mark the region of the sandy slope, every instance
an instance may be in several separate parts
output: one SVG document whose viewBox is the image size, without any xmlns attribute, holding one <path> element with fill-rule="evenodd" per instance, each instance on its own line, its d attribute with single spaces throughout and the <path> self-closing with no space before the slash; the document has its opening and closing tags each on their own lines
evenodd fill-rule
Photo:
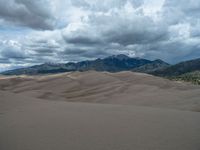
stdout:
<svg viewBox="0 0 200 150">
<path fill-rule="evenodd" d="M 129 72 L 122 72 L 113 74 L 105 72 L 101 73 L 97 72 L 76 72 L 55 75 L 41 76 L 0 77 L 0 150 L 134 150 L 200 150 L 200 112 L 196 112 L 200 110 L 200 86 L 196 86 L 186 83 L 179 83 L 148 75 Z"/>
<path fill-rule="evenodd" d="M 121 105 L 94 104 L 84 103 L 70 103 L 62 101 L 46 101 L 37 99 L 33 99 L 5 92 L 0 93 L 3 98 L 0 102 L 0 149 L 3 150 L 131 150 L 135 149 L 140 150 L 200 150 L 200 113 L 196 112 L 182 111 L 145 107 Z"/>
<path fill-rule="evenodd" d="M 150 75 L 130 72 L 111 73 L 103 72 L 97 72 L 92 71 L 88 72 L 81 72 L 67 73 L 55 75 L 44 76 L 30 77 L 26 76 L 18 77 L 13 77 L 0 80 L 0 90 L 8 91 L 16 93 L 25 95 L 29 97 L 51 100 L 61 100 L 73 102 L 83 102 L 98 103 L 121 104 L 147 106 L 163 108 L 171 108 L 185 110 L 200 111 L 200 86 L 190 85 L 192 84 L 178 82 L 174 82 L 161 78 L 155 77 Z"/>
</svg>

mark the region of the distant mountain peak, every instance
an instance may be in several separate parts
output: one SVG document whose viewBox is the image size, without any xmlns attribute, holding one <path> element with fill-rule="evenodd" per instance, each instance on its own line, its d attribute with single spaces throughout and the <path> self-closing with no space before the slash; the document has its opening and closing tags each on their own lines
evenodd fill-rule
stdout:
<svg viewBox="0 0 200 150">
<path fill-rule="evenodd" d="M 131 58 L 124 54 L 117 54 L 119 55 L 114 55 L 107 57 L 110 58 L 115 58 L 121 60 L 129 59 Z"/>
<path fill-rule="evenodd" d="M 152 62 L 157 63 L 163 64 L 167 64 L 170 65 L 164 61 L 160 59 L 156 59 Z"/>
</svg>

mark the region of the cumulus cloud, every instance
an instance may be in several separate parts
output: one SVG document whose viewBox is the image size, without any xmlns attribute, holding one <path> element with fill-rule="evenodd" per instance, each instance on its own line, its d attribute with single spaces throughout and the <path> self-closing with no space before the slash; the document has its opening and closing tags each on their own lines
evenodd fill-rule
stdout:
<svg viewBox="0 0 200 150">
<path fill-rule="evenodd" d="M 142 5 L 145 2 L 142 0 L 100 0 L 102 1 L 96 0 L 75 0 L 71 1 L 74 6 L 80 7 L 89 10 L 87 9 L 97 12 L 104 12 L 109 11 L 112 7 L 112 9 L 114 8 L 118 9 L 122 7 L 128 2 L 130 2 L 134 7 L 138 7 Z"/>
<path fill-rule="evenodd" d="M 1 58 L 6 59 L 24 59 L 26 56 L 25 52 L 26 54 L 26 52 L 21 49 L 21 45 L 16 41 L 8 40 L 10 41 L 4 41 L 2 47 L 1 51 L 0 49 Z"/>
<path fill-rule="evenodd" d="M 52 0 L 40 0 L 36 1 L 26 0 L 9 0 L 5 2 L 0 0 L 0 34 L 3 33 L 0 37 L 0 41 L 17 41 L 18 47 L 0 42 L 0 63 L 10 65 L 10 63 L 15 64 L 18 62 L 21 64 L 32 64 L 48 62 L 49 61 L 58 62 L 79 61 L 87 59 L 93 59 L 121 53 L 136 57 L 141 57 L 149 59 L 155 59 L 159 58 L 171 63 L 176 63 L 185 60 L 200 57 L 200 2 L 195 0 L 131 0 Z M 25 32 L 23 27 L 28 27 L 32 29 Z M 20 30 L 13 28 L 14 27 L 21 27 Z M 5 26 L 2 30 L 1 26 Z M 7 33 L 9 36 L 5 36 Z"/>
<path fill-rule="evenodd" d="M 48 1 L 44 0 L 39 0 L 35 1 L 29 0 L 8 0 L 5 2 L 4 0 L 0 0 L 0 19 L 1 19 L 7 22 L 10 22 L 16 25 L 20 25 L 29 27 L 35 29 L 42 29 L 40 30 L 49 29 L 53 29 L 54 25 L 54 18 L 49 5 L 48 6 Z"/>
</svg>

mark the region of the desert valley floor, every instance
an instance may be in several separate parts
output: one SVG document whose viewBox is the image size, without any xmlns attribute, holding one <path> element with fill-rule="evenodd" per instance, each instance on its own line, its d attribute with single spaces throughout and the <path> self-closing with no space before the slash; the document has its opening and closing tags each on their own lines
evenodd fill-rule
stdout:
<svg viewBox="0 0 200 150">
<path fill-rule="evenodd" d="M 112 73 L 89 71 L 87 72 L 75 72 L 52 75 L 30 76 L 0 76 L 0 149 L 5 150 L 101 150 L 200 150 L 200 86 L 182 82 L 173 81 L 141 73 L 127 72 Z"/>
</svg>

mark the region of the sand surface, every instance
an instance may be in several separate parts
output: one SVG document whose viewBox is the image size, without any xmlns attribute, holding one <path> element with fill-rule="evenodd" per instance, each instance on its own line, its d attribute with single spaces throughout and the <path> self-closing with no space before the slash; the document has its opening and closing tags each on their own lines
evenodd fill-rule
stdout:
<svg viewBox="0 0 200 150">
<path fill-rule="evenodd" d="M 66 73 L 57 75 L 37 76 L 0 77 L 0 150 L 98 150 L 196 150 L 200 149 L 200 91 L 200 87 L 188 83 L 174 82 L 160 78 L 148 75 L 129 72 L 124 72 L 112 74 L 105 72 L 101 73 L 93 72 L 85 72 L 83 73 L 75 72 L 73 73 Z"/>
<path fill-rule="evenodd" d="M 170 108 L 182 110 L 200 111 L 200 86 L 193 85 L 188 83 L 176 82 L 161 78 L 145 74 L 140 73 L 126 72 L 115 73 L 99 72 L 89 71 L 91 72 L 77 72 L 43 76 L 24 76 L 0 77 L 0 91 L 7 91 L 32 98 L 36 98 L 46 100 L 60 101 L 73 102 L 87 102 L 92 103 L 115 104 L 146 106 L 160 108 Z"/>
</svg>

